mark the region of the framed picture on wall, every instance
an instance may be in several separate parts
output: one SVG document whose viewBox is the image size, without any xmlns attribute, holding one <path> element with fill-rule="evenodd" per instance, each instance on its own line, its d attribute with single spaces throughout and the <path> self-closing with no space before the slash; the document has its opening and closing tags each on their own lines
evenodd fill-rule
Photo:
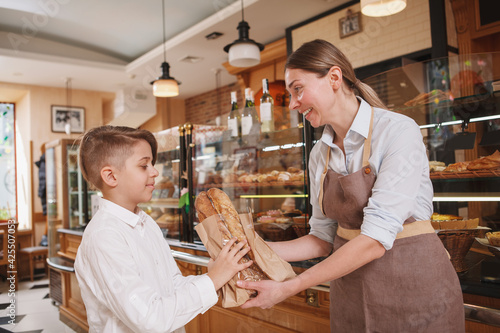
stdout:
<svg viewBox="0 0 500 333">
<path fill-rule="evenodd" d="M 361 32 L 361 21 L 360 16 L 361 16 L 359 12 L 353 13 L 349 10 L 348 10 L 346 16 L 340 19 L 339 20 L 339 30 L 340 38 L 344 38 L 348 36 L 350 36 L 359 32 Z"/>
<path fill-rule="evenodd" d="M 52 132 L 80 133 L 83 133 L 85 129 L 85 110 L 83 107 L 79 107 L 59 106 L 53 105 L 51 112 L 51 125 Z"/>
</svg>

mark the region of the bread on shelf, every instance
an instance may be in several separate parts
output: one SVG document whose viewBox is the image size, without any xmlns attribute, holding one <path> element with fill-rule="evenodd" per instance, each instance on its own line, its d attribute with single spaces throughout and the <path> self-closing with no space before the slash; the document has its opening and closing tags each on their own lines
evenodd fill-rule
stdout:
<svg viewBox="0 0 500 333">
<path fill-rule="evenodd" d="M 486 233 L 486 237 L 490 245 L 500 247 L 500 231 L 495 231 L 497 232 L 490 232 Z"/>
</svg>

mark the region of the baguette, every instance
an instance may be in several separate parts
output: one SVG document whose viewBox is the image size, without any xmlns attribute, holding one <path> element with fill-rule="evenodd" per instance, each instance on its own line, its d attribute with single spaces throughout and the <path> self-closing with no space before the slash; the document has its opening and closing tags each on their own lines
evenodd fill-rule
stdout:
<svg viewBox="0 0 500 333">
<path fill-rule="evenodd" d="M 195 208 L 198 214 L 199 219 L 201 224 L 206 219 L 214 215 L 218 215 L 221 219 L 217 222 L 217 226 L 222 235 L 223 241 L 229 241 L 232 237 L 236 237 L 239 241 L 243 241 L 247 240 L 237 212 L 234 208 L 228 196 L 223 191 L 213 188 L 205 192 L 201 192 L 197 197 L 195 201 Z M 255 262 L 251 266 L 245 269 L 240 272 L 243 280 L 252 281 L 258 281 L 268 278 Z M 255 258 L 251 249 L 240 261 L 240 263 L 245 263 Z M 252 297 L 257 293 L 253 290 L 247 290 Z M 248 247 L 247 243 L 244 247 Z"/>
</svg>

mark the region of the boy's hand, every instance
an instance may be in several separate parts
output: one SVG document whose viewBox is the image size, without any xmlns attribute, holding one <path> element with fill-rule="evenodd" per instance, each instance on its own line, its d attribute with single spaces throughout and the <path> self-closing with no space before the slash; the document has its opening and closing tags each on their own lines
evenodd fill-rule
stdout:
<svg viewBox="0 0 500 333">
<path fill-rule="evenodd" d="M 240 261 L 243 257 L 250 249 L 249 247 L 243 248 L 247 241 L 236 243 L 237 239 L 233 237 L 221 250 L 217 258 L 213 261 L 211 260 L 208 265 L 208 275 L 212 280 L 217 291 L 237 273 L 242 270 L 249 267 L 254 262 L 250 260 L 245 263 L 240 263 Z"/>
</svg>

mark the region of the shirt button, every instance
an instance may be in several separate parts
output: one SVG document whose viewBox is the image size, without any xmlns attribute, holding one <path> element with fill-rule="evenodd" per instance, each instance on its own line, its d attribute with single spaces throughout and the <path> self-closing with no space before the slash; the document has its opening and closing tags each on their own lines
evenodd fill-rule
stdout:
<svg viewBox="0 0 500 333">
<path fill-rule="evenodd" d="M 369 174 L 371 171 L 372 170 L 368 167 L 366 168 L 365 168 L 364 172 L 365 170 L 365 174 Z"/>
</svg>

